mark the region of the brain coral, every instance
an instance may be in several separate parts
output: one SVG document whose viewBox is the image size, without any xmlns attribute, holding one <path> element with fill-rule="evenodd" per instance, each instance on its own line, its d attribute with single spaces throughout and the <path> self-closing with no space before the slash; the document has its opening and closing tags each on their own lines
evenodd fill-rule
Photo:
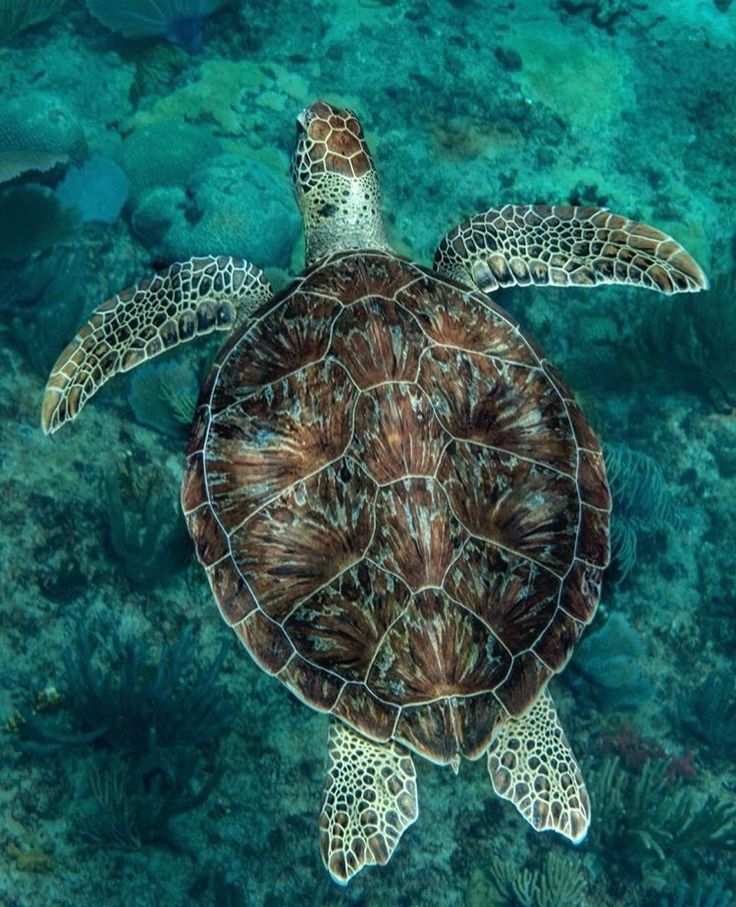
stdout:
<svg viewBox="0 0 736 907">
<path fill-rule="evenodd" d="M 86 154 L 86 142 L 82 128 L 76 116 L 66 104 L 53 94 L 45 92 L 34 92 L 4 102 L 0 110 L 0 183 L 11 180 L 29 171 L 46 171 L 72 160 L 81 160 Z"/>
</svg>

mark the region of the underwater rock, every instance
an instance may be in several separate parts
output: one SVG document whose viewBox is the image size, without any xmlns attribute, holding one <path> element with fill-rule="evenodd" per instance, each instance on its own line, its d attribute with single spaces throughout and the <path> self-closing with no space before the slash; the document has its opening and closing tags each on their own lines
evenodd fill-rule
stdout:
<svg viewBox="0 0 736 907">
<path fill-rule="evenodd" d="M 593 697 L 608 711 L 636 708 L 653 697 L 654 688 L 642 669 L 641 664 L 646 663 L 647 653 L 640 636 L 623 615 L 617 613 L 610 616 L 601 629 L 585 637 L 576 649 L 572 663 L 573 673 L 578 672 L 584 676 Z"/>
</svg>

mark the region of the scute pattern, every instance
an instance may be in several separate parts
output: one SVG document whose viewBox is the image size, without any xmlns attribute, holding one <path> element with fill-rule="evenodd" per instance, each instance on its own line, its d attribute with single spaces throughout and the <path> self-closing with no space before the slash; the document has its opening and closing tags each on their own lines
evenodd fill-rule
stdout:
<svg viewBox="0 0 736 907">
<path fill-rule="evenodd" d="M 481 296 L 390 254 L 346 252 L 317 263 L 225 347 L 205 387 L 193 433 L 182 499 L 190 528 L 224 616 L 257 661 L 309 705 L 329 712 L 375 741 L 396 740 L 436 762 L 456 764 L 459 757 L 478 758 L 505 720 L 528 709 L 553 673 L 563 667 L 583 627 L 593 616 L 608 552 L 609 493 L 599 445 L 562 380 L 509 316 Z"/>
</svg>

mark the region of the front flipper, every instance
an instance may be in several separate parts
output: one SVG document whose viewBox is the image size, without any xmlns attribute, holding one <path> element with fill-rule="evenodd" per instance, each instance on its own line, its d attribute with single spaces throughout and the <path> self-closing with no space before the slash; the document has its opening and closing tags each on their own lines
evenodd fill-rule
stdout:
<svg viewBox="0 0 736 907">
<path fill-rule="evenodd" d="M 554 830 L 576 843 L 581 842 L 586 835 L 590 820 L 590 802 L 582 775 L 559 722 L 554 704 L 549 693 L 545 689 L 528 712 L 519 718 L 511 718 L 503 724 L 488 750 L 488 767 L 493 787 L 498 795 L 512 802 L 536 831 Z"/>
<path fill-rule="evenodd" d="M 654 228 L 600 208 L 552 206 L 507 206 L 472 217 L 448 233 L 438 245 L 434 258 L 434 268 L 438 273 L 489 293 L 501 287 L 533 285 L 588 286 L 607 283 L 637 285 L 665 293 L 694 292 L 707 288 L 707 279 L 698 264 L 675 240 Z"/>
<path fill-rule="evenodd" d="M 324 790 L 320 824 L 320 847 L 324 864 L 335 881 L 343 886 L 366 865 L 385 864 L 391 857 L 403 832 L 416 820 L 418 813 L 415 768 L 408 752 L 393 742 L 382 744 L 371 741 L 339 722 L 333 721 L 330 726 L 329 741 L 330 766 Z"/>
<path fill-rule="evenodd" d="M 75 418 L 92 395 L 115 374 L 129 370 L 143 362 L 179 344 L 216 330 L 229 330 L 246 320 L 248 315 L 272 296 L 272 289 L 259 269 L 245 261 L 229 257 L 205 257 L 174 264 L 165 271 L 111 298 L 98 307 L 57 359 L 47 383 L 42 404 L 42 426 L 45 433 L 53 433 L 66 422 Z"/>
</svg>

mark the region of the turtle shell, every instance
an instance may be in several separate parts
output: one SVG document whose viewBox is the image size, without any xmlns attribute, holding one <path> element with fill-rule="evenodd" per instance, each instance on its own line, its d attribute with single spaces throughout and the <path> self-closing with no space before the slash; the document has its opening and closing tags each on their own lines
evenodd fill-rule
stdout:
<svg viewBox="0 0 736 907">
<path fill-rule="evenodd" d="M 311 707 L 329 712 L 375 741 L 396 740 L 439 764 L 481 755 L 501 721 L 524 712 L 565 662 L 597 604 L 602 571 L 608 560 L 609 493 L 599 444 L 571 394 L 539 348 L 522 334 L 515 320 L 483 296 L 390 253 L 349 252 L 330 257 L 304 273 L 225 344 L 202 391 L 189 448 L 182 500 L 190 531 L 223 616 L 258 663 Z"/>
</svg>

